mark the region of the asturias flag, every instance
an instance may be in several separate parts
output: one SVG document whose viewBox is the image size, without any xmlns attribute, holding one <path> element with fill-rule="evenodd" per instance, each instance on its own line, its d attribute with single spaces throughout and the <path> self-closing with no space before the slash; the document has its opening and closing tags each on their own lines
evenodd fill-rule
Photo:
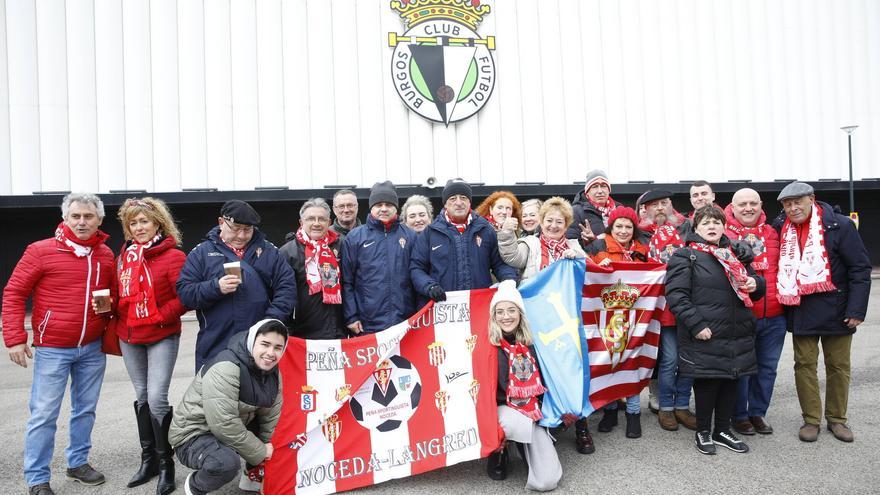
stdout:
<svg viewBox="0 0 880 495">
<path fill-rule="evenodd" d="M 500 446 L 496 407 L 497 348 L 488 343 L 487 333 L 490 301 L 495 289 L 448 292 L 446 302 L 428 304 L 408 321 L 374 334 L 343 340 L 305 340 L 291 338 L 281 364 L 284 400 L 282 414 L 273 437 L 274 455 L 266 467 L 263 489 L 265 494 L 334 493 L 411 475 L 486 456 Z"/>
</svg>

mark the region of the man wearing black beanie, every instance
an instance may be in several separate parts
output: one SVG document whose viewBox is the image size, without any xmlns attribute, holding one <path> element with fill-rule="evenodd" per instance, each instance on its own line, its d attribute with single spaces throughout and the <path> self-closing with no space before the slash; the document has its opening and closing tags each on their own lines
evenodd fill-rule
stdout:
<svg viewBox="0 0 880 495">
<path fill-rule="evenodd" d="M 435 221 L 416 238 L 416 244 L 412 254 L 411 271 L 413 286 L 423 299 L 446 300 L 446 291 L 487 288 L 493 283 L 492 274 L 499 281 L 511 279 L 516 280 L 517 270 L 503 262 L 498 250 L 495 230 L 489 222 L 471 210 L 472 190 L 470 184 L 459 178 L 447 181 L 442 194 L 444 207 Z"/>
<path fill-rule="evenodd" d="M 371 333 L 383 330 L 409 318 L 416 311 L 415 298 L 409 271 L 410 257 L 416 234 L 400 222 L 398 215 L 398 197 L 393 184 L 389 180 L 373 184 L 369 198 L 370 211 L 364 224 L 353 229 L 345 238 L 342 244 L 341 266 L 342 278 L 343 317 L 347 327 L 354 334 L 365 332 Z"/>
</svg>

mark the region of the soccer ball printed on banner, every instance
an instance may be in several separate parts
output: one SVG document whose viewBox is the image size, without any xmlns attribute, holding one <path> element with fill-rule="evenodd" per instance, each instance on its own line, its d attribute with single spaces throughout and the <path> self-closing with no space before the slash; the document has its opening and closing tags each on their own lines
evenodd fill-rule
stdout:
<svg viewBox="0 0 880 495">
<path fill-rule="evenodd" d="M 379 364 L 370 377 L 351 398 L 350 405 L 354 417 L 363 427 L 384 432 L 394 430 L 406 422 L 416 411 L 420 402 L 422 389 L 418 371 L 409 361 L 398 355 L 394 355 Z"/>
<path fill-rule="evenodd" d="M 391 65 L 393 82 L 398 95 L 409 109 L 426 119 L 447 125 L 472 117 L 484 107 L 492 93 L 495 85 L 495 66 L 491 50 L 495 49 L 495 36 L 481 37 L 475 32 L 484 16 L 490 13 L 491 7 L 476 0 L 395 0 L 391 2 L 391 9 L 398 11 L 407 26 L 404 34 L 388 33 L 389 46 L 394 48 Z"/>
</svg>

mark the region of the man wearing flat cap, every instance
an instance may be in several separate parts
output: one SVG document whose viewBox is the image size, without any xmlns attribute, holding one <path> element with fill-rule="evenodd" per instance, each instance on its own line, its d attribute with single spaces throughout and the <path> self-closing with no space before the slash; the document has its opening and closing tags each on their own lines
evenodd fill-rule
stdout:
<svg viewBox="0 0 880 495">
<path fill-rule="evenodd" d="M 780 254 L 777 281 L 777 297 L 785 308 L 788 330 L 792 333 L 795 367 L 795 382 L 804 423 L 799 432 L 800 441 L 810 442 L 817 441 L 823 412 L 817 372 L 820 341 L 826 370 L 826 388 L 824 414 L 828 429 L 836 439 L 846 442 L 853 442 L 853 434 L 847 423 L 847 408 L 851 371 L 850 357 L 853 334 L 865 318 L 869 298 L 871 266 L 866 248 L 852 221 L 827 203 L 815 200 L 814 189 L 808 184 L 796 181 L 787 185 L 778 196 L 784 211 L 773 224 L 780 232 Z"/>
<path fill-rule="evenodd" d="M 417 234 L 401 223 L 398 214 L 398 197 L 393 184 L 389 180 L 373 184 L 369 198 L 370 209 L 365 223 L 351 230 L 343 241 L 341 262 L 343 291 L 343 310 L 346 326 L 354 335 L 363 332 L 372 333 L 386 329 L 409 318 L 416 312 L 415 298 L 409 268 L 411 253 Z"/>
<path fill-rule="evenodd" d="M 446 291 L 466 290 L 486 288 L 492 285 L 492 274 L 499 281 L 517 279 L 517 270 L 503 262 L 498 250 L 497 239 L 494 227 L 484 218 L 471 210 L 472 191 L 470 185 L 460 178 L 448 180 L 443 190 L 442 196 L 444 207 L 433 222 L 416 239 L 410 266 L 413 287 L 423 300 L 431 299 L 443 302 L 446 298 Z"/>
<path fill-rule="evenodd" d="M 255 323 L 266 318 L 286 320 L 293 311 L 296 301 L 296 285 L 292 270 L 275 247 L 258 228 L 260 216 L 247 202 L 231 199 L 222 206 L 217 225 L 207 233 L 206 239 L 190 252 L 177 282 L 177 289 L 181 302 L 186 306 L 197 310 L 200 329 L 197 338 L 195 357 L 196 372 L 208 360 L 224 349 L 232 335 L 248 330 Z M 239 270 L 230 267 L 225 269 L 223 265 L 238 262 Z"/>
</svg>

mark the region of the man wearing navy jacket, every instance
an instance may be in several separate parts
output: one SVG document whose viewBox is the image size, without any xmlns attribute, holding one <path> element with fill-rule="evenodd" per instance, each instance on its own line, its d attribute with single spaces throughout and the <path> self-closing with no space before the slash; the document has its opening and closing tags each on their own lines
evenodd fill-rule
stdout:
<svg viewBox="0 0 880 495">
<path fill-rule="evenodd" d="M 517 279 L 517 270 L 502 261 L 498 248 L 495 230 L 489 222 L 471 210 L 472 191 L 470 185 L 458 177 L 448 181 L 442 193 L 444 207 L 430 226 L 417 236 L 410 266 L 412 280 L 415 291 L 425 299 L 440 301 L 446 300 L 446 291 L 466 290 L 485 288 L 492 286 L 492 274 L 499 281 Z"/>
<path fill-rule="evenodd" d="M 190 252 L 177 282 L 178 295 L 185 306 L 196 309 L 200 328 L 196 342 L 195 365 L 196 371 L 208 360 L 226 348 L 231 335 L 248 330 L 257 321 L 268 318 L 286 321 L 296 305 L 296 285 L 293 272 L 276 248 L 258 228 L 260 217 L 248 203 L 238 200 L 231 200 L 223 204 L 217 226 L 208 232 L 206 239 Z M 224 263 L 240 262 L 241 277 L 225 274 Z"/>
</svg>

